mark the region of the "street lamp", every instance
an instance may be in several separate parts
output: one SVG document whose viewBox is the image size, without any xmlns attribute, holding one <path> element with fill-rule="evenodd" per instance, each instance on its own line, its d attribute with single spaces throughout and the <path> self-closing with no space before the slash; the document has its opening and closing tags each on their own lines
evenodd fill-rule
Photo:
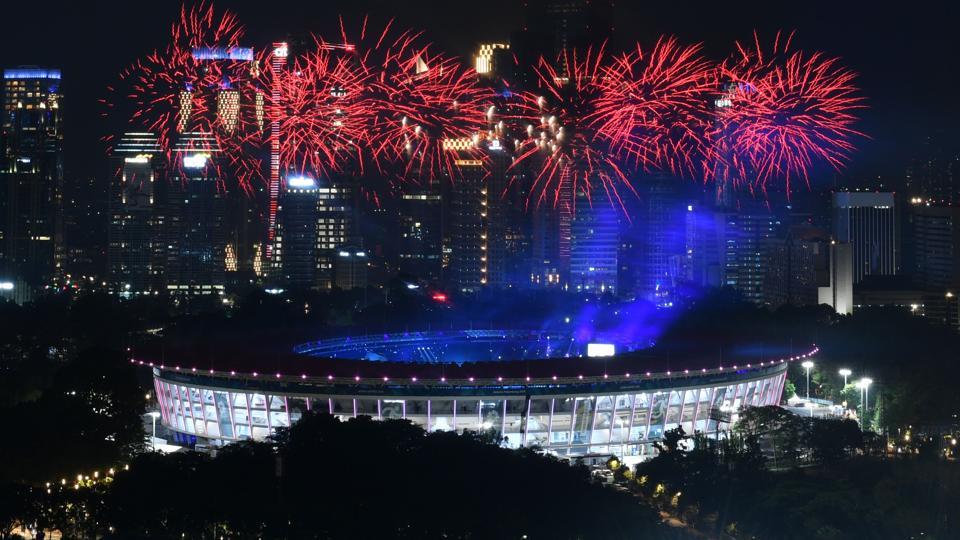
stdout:
<svg viewBox="0 0 960 540">
<path fill-rule="evenodd" d="M 809 402 L 810 396 L 809 392 L 810 386 L 810 371 L 814 366 L 814 362 L 807 360 L 800 365 L 805 369 L 806 373 L 806 398 Z"/>
<path fill-rule="evenodd" d="M 844 386 L 845 388 L 848 382 L 848 378 L 852 373 L 853 372 L 849 369 L 845 368 L 841 368 L 838 373 L 843 377 L 844 381 Z"/>
<path fill-rule="evenodd" d="M 860 415 L 860 424 L 862 430 L 865 416 L 868 409 L 867 407 L 868 403 L 867 402 L 869 396 L 868 391 L 869 386 L 873 381 L 869 377 L 865 377 L 855 383 L 856 387 L 860 390 L 861 408 Z"/>
<path fill-rule="evenodd" d="M 151 441 L 152 445 L 152 450 L 156 452 L 156 420 L 162 415 L 157 411 L 152 411 L 148 413 L 152 420 L 152 437 Z"/>
<path fill-rule="evenodd" d="M 869 387 L 873 382 L 871 378 L 865 377 L 861 379 L 863 385 L 865 397 L 864 398 L 865 407 L 865 411 L 869 411 Z"/>
</svg>

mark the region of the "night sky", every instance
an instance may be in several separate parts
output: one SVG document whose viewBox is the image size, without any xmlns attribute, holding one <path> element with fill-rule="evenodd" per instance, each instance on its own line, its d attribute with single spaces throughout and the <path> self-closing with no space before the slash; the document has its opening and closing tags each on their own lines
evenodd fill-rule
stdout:
<svg viewBox="0 0 960 540">
<path fill-rule="evenodd" d="M 895 10 L 877 2 L 858 4 L 835 0 L 831 2 L 619 2 L 616 7 L 616 42 L 651 44 L 659 34 L 673 34 L 688 42 L 702 42 L 710 56 L 718 60 L 728 56 L 735 40 L 751 40 L 754 28 L 771 40 L 777 29 L 796 30 L 795 47 L 835 54 L 861 75 L 859 82 L 870 104 L 859 127 L 872 137 L 864 141 L 846 174 L 859 180 L 878 175 L 896 182 L 926 136 L 935 135 L 947 145 L 960 146 L 960 36 L 960 8 L 956 3 L 923 1 L 896 4 Z M 83 2 L 5 3 L 3 30 L 0 34 L 0 63 L 5 67 L 27 64 L 62 67 L 67 104 L 66 133 L 68 180 L 99 173 L 105 166 L 104 147 L 98 137 L 124 127 L 104 125 L 97 100 L 105 95 L 104 87 L 114 82 L 119 71 L 136 58 L 163 44 L 181 3 L 170 0 L 144 2 L 103 0 Z M 339 13 L 356 22 L 366 13 L 382 21 L 394 17 L 401 26 L 421 29 L 441 49 L 467 59 L 477 42 L 506 38 L 522 23 L 522 2 L 497 0 L 443 2 L 421 1 L 328 0 L 307 2 L 219 1 L 217 7 L 234 9 L 247 26 L 248 45 L 261 46 L 279 37 L 310 31 L 333 34 Z"/>
</svg>

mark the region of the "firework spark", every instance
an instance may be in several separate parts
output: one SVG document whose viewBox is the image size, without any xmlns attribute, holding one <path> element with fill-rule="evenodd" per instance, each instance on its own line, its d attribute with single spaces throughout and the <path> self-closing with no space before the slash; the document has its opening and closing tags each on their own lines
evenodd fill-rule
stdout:
<svg viewBox="0 0 960 540">
<path fill-rule="evenodd" d="M 243 57 L 231 56 L 244 49 L 239 45 L 245 30 L 232 12 L 217 12 L 212 4 L 204 2 L 191 7 L 182 6 L 179 17 L 171 26 L 170 42 L 135 62 L 121 73 L 119 89 L 109 88 L 134 107 L 128 118 L 131 125 L 158 135 L 159 144 L 175 168 L 182 166 L 178 157 L 188 151 L 215 152 L 227 158 L 222 160 L 210 160 L 211 167 L 230 166 L 242 187 L 249 188 L 249 180 L 259 169 L 257 160 L 241 146 L 245 132 L 262 128 L 262 119 L 258 118 L 261 99 L 253 82 L 258 74 L 257 65 Z M 104 100 L 108 107 L 114 107 L 113 100 Z"/>
<path fill-rule="evenodd" d="M 727 91 L 718 101 L 718 121 L 713 131 L 713 139 L 718 143 L 717 156 L 725 161 L 738 183 L 765 191 L 770 181 L 782 181 L 789 194 L 793 180 L 800 178 L 809 184 L 810 169 L 822 163 L 838 170 L 843 167 L 854 148 L 853 139 L 864 135 L 853 127 L 857 120 L 856 112 L 865 106 L 855 82 L 856 75 L 833 58 L 818 53 L 790 52 L 791 34 L 785 38 L 778 34 L 770 54 L 765 54 L 756 36 L 753 50 L 738 44 L 738 56 L 721 68 L 722 76 L 728 80 Z"/>
<path fill-rule="evenodd" d="M 268 94 L 265 108 L 269 121 L 277 120 L 279 127 L 279 156 L 282 169 L 299 174 L 313 174 L 324 176 L 343 170 L 349 161 L 356 158 L 369 123 L 369 116 L 357 102 L 368 79 L 352 54 L 344 54 L 342 44 L 332 45 L 316 37 L 314 47 L 295 60 L 290 67 L 275 72 L 271 68 L 264 71 L 262 87 L 279 88 L 275 104 Z M 262 134 L 253 134 L 253 142 L 265 142 Z"/>
<path fill-rule="evenodd" d="M 604 51 L 602 47 L 596 50 L 590 49 L 583 55 L 573 52 L 561 56 L 558 62 L 553 63 L 541 58 L 535 70 L 541 93 L 521 92 L 521 112 L 514 120 L 525 124 L 525 138 L 516 142 L 517 158 L 514 165 L 527 164 L 535 169 L 534 177 L 528 193 L 528 204 L 540 205 L 546 202 L 555 206 L 573 205 L 577 195 L 582 194 L 590 198 L 595 189 L 602 188 L 610 201 L 623 208 L 620 187 L 635 190 L 610 150 L 609 139 L 597 129 L 603 125 L 596 120 L 603 93 L 603 65 Z"/>
<path fill-rule="evenodd" d="M 416 182 L 432 182 L 442 177 L 454 180 L 460 176 L 457 160 L 463 152 L 481 159 L 475 144 L 487 127 L 487 111 L 490 101 L 490 92 L 480 87 L 472 69 L 465 68 L 455 59 L 431 52 L 429 44 L 421 43 L 421 34 L 411 31 L 394 33 L 389 23 L 380 34 L 368 34 L 366 19 L 360 37 L 359 57 L 365 73 L 365 83 L 355 104 L 357 115 L 367 117 L 363 147 L 365 159 L 375 164 L 378 170 L 398 175 L 403 179 Z"/>
<path fill-rule="evenodd" d="M 596 108 L 585 119 L 623 163 L 634 165 L 647 171 L 656 170 L 667 171 L 680 176 L 696 176 L 702 168 L 707 153 L 706 134 L 710 112 L 709 97 L 717 92 L 714 65 L 701 55 L 699 45 L 684 46 L 672 38 L 661 38 L 651 50 L 645 51 L 638 45 L 635 50 L 615 58 L 611 64 L 603 69 Z"/>
</svg>

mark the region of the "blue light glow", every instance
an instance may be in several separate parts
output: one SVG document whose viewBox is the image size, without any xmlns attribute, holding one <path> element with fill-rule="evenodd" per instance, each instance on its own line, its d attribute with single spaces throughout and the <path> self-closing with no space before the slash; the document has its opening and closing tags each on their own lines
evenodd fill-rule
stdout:
<svg viewBox="0 0 960 540">
<path fill-rule="evenodd" d="M 61 79 L 61 71 L 58 69 L 21 68 L 20 68 L 15 69 L 8 69 L 4 70 L 4 79 Z"/>
<path fill-rule="evenodd" d="M 242 47 L 232 47 L 228 48 L 216 47 L 200 47 L 192 49 L 192 55 L 195 60 L 202 61 L 230 60 L 237 61 L 244 61 L 248 62 L 253 61 L 254 56 L 252 48 Z"/>
</svg>

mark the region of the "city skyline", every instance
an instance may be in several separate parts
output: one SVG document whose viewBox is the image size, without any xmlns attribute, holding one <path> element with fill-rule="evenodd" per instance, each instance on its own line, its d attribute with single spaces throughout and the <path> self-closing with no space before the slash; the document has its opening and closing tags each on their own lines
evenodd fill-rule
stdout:
<svg viewBox="0 0 960 540">
<path fill-rule="evenodd" d="M 780 30 L 796 30 L 796 43 L 807 50 L 820 50 L 839 57 L 856 72 L 869 103 L 859 127 L 871 137 L 858 143 L 859 150 L 846 173 L 860 183 L 879 175 L 886 185 L 897 182 L 912 159 L 922 152 L 920 141 L 929 136 L 948 146 L 957 144 L 940 133 L 956 123 L 959 106 L 940 89 L 954 87 L 957 70 L 948 67 L 956 62 L 937 41 L 945 34 L 936 27 L 948 20 L 950 7 L 932 6 L 903 14 L 841 6 L 826 7 L 826 2 L 801 13 L 789 12 L 791 24 L 784 24 L 788 8 L 741 4 L 734 8 L 713 11 L 709 17 L 691 17 L 686 9 L 679 13 L 661 5 L 653 5 L 641 16 L 628 6 L 615 5 L 618 24 L 615 34 L 626 43 L 635 40 L 649 44 L 660 34 L 674 34 L 687 43 L 703 42 L 709 56 L 720 60 L 732 51 L 734 40 L 750 41 L 753 29 L 768 37 Z M 100 120 L 97 100 L 105 97 L 107 85 L 115 83 L 115 74 L 137 57 L 163 44 L 170 22 L 176 15 L 177 5 L 151 6 L 149 17 L 134 8 L 111 2 L 96 2 L 86 7 L 64 6 L 50 20 L 51 30 L 77 46 L 66 49 L 42 43 L 24 49 L 30 37 L 17 27 L 3 36 L 2 60 L 7 67 L 25 64 L 62 64 L 73 113 L 66 121 L 68 132 L 75 134 L 65 151 L 68 182 L 92 175 L 102 176 L 105 147 L 94 139 L 117 133 L 123 125 L 107 126 Z M 508 38 L 523 25 L 521 10 L 515 3 L 493 2 L 477 8 L 431 9 L 428 2 L 391 14 L 384 14 L 377 2 L 340 4 L 303 8 L 295 18 L 280 12 L 257 10 L 255 3 L 226 1 L 217 7 L 236 10 L 243 21 L 258 21 L 247 25 L 249 38 L 258 45 L 291 34 L 313 31 L 335 32 L 331 14 L 357 19 L 369 12 L 382 21 L 396 16 L 397 23 L 425 31 L 429 40 L 467 62 L 478 43 Z M 101 25 L 115 29 L 110 33 L 90 33 L 88 29 Z M 925 13 L 943 9 L 943 17 L 921 18 Z M 814 13 L 824 13 L 830 16 L 812 18 Z M 842 27 L 844 32 L 830 31 Z"/>
</svg>

